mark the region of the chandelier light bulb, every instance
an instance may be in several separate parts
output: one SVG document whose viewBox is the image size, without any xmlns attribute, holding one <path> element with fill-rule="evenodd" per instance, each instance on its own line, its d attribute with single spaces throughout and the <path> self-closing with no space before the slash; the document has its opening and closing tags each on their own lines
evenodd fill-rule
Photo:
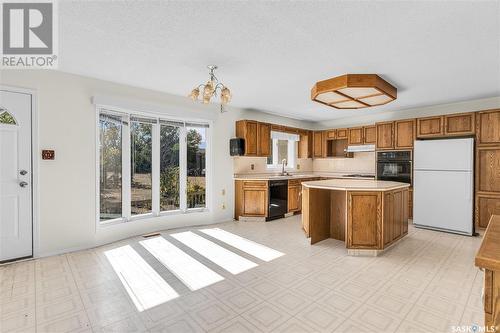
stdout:
<svg viewBox="0 0 500 333">
<path fill-rule="evenodd" d="M 230 101 L 232 96 L 231 95 L 230 90 L 226 87 L 224 87 L 221 92 L 221 102 L 224 104 L 228 104 Z"/>
<path fill-rule="evenodd" d="M 189 96 L 193 101 L 196 101 L 198 99 L 199 95 L 200 92 L 198 88 L 194 88 L 196 89 L 193 89 L 191 93 L 190 92 Z"/>
</svg>

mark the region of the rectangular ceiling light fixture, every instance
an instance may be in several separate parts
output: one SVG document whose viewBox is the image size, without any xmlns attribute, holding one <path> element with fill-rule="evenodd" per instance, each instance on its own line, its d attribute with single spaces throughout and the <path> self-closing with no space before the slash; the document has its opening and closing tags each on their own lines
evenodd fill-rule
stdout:
<svg viewBox="0 0 500 333">
<path fill-rule="evenodd" d="M 278 251 L 260 244 L 252 241 L 218 228 L 211 229 L 203 229 L 200 231 L 229 245 L 249 254 L 262 260 L 268 262 L 284 255 L 284 253 Z"/>
<path fill-rule="evenodd" d="M 224 280 L 224 278 L 201 263 L 187 254 L 183 251 L 162 237 L 157 237 L 146 240 L 140 242 L 140 244 L 187 286 L 191 290 L 197 290 L 220 281 Z"/>
<path fill-rule="evenodd" d="M 247 270 L 258 266 L 257 264 L 230 251 L 190 231 L 170 235 L 182 243 L 229 272 L 233 274 L 238 274 Z"/>
<path fill-rule="evenodd" d="M 177 293 L 130 245 L 121 247 L 106 251 L 105 254 L 107 258 L 139 312 L 149 309 L 178 297 Z"/>
</svg>

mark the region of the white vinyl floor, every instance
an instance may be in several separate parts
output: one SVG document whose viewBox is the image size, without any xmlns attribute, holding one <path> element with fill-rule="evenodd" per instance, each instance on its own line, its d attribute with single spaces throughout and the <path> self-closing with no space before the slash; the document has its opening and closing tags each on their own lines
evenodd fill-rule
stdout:
<svg viewBox="0 0 500 333">
<path fill-rule="evenodd" d="M 379 257 L 348 257 L 342 241 L 327 240 L 311 246 L 301 230 L 300 215 L 271 222 L 231 222 L 201 227 L 164 231 L 160 239 L 136 237 L 90 250 L 0 266 L 0 332 L 239 332 L 453 332 L 464 326 L 483 325 L 481 298 L 483 275 L 474 265 L 474 257 L 482 239 L 411 228 L 408 236 L 394 247 Z"/>
</svg>

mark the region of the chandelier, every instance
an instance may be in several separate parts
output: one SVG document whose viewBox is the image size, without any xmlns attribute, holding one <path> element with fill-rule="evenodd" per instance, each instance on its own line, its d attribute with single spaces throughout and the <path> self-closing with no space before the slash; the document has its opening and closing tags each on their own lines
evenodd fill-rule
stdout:
<svg viewBox="0 0 500 333">
<path fill-rule="evenodd" d="M 223 111 L 223 106 L 229 103 L 231 99 L 231 93 L 229 89 L 222 83 L 218 80 L 214 73 L 218 67 L 215 65 L 210 65 L 206 67 L 209 69 L 209 80 L 205 84 L 201 84 L 192 90 L 189 96 L 193 101 L 200 101 L 205 104 L 208 104 L 215 95 L 216 98 L 220 92 L 221 111 Z"/>
</svg>

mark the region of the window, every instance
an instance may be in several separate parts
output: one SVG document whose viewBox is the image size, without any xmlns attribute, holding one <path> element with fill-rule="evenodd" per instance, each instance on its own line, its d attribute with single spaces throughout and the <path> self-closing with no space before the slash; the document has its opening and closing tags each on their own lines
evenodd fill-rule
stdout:
<svg viewBox="0 0 500 333">
<path fill-rule="evenodd" d="M 187 208 L 194 208 L 205 207 L 205 196 L 206 180 L 205 176 L 206 170 L 206 128 L 201 125 L 188 124 L 187 131 Z"/>
<path fill-rule="evenodd" d="M 277 168 L 282 166 L 283 160 L 286 160 L 285 164 L 286 168 L 290 169 L 294 169 L 296 164 L 297 152 L 297 143 L 299 140 L 299 136 L 295 134 L 271 131 L 271 153 L 267 160 L 268 168 Z"/>
<path fill-rule="evenodd" d="M 12 125 L 16 125 L 16 121 L 15 119 L 7 110 L 0 107 L 0 124 Z"/>
<path fill-rule="evenodd" d="M 122 126 L 123 122 L 120 116 L 116 116 L 107 114 L 100 114 L 99 118 L 100 160 L 100 220 L 107 220 L 122 217 Z"/>
<path fill-rule="evenodd" d="M 154 121 L 135 117 L 131 117 L 131 127 L 130 131 L 131 137 L 131 147 L 131 215 L 137 215 L 149 213 L 152 211 L 152 133 Z"/>
<path fill-rule="evenodd" d="M 160 125 L 160 210 L 165 211 L 176 210 L 180 209 L 180 164 L 179 160 L 180 152 L 180 129 L 183 125 L 182 123 L 168 122 L 161 122 Z"/>
<path fill-rule="evenodd" d="M 190 123 L 140 115 L 132 115 L 99 109 L 99 218 L 102 223 L 112 220 L 127 220 L 142 217 L 141 215 L 156 216 L 164 212 L 176 211 L 184 212 L 196 209 L 204 209 L 207 205 L 206 195 L 207 183 L 207 150 L 209 125 L 201 123 Z"/>
</svg>

